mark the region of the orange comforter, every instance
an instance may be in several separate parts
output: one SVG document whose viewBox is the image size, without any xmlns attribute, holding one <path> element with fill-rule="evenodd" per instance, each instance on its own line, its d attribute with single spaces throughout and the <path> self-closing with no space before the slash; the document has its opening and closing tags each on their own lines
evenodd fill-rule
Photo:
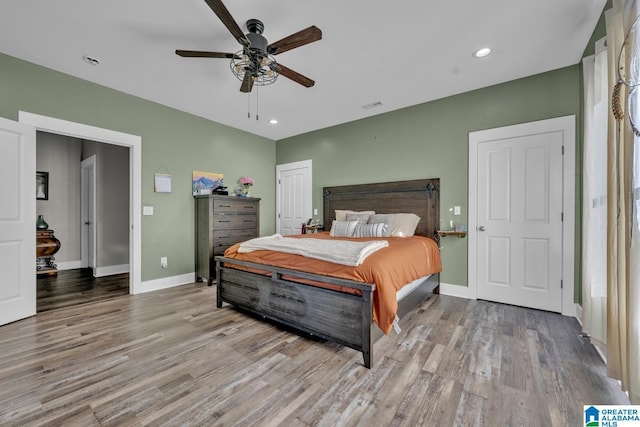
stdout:
<svg viewBox="0 0 640 427">
<path fill-rule="evenodd" d="M 442 268 L 439 250 L 435 241 L 427 237 L 417 236 L 401 238 L 397 237 L 381 238 L 335 238 L 326 232 L 310 235 L 288 236 L 286 237 L 330 239 L 362 241 L 375 240 L 387 240 L 390 246 L 372 253 L 360 266 L 352 267 L 280 252 L 261 250 L 248 253 L 238 253 L 239 243 L 225 250 L 225 257 L 261 264 L 275 266 L 322 275 L 342 278 L 367 283 L 375 284 L 373 317 L 379 327 L 386 334 L 390 333 L 397 310 L 396 292 L 405 285 L 421 277 L 441 272 Z"/>
</svg>

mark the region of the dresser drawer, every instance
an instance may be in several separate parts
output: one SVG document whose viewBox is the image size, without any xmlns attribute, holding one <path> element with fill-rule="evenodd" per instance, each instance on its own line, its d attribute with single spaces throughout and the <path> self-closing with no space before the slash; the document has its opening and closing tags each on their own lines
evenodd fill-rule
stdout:
<svg viewBox="0 0 640 427">
<path fill-rule="evenodd" d="M 255 229 L 246 228 L 248 229 L 245 229 L 215 230 L 213 233 L 213 243 L 214 247 L 219 246 L 228 246 L 257 237 Z"/>
<path fill-rule="evenodd" d="M 213 234 L 213 255 L 223 255 L 225 250 L 234 244 L 248 240 L 257 237 L 255 228 L 249 228 L 245 229 L 214 230 Z"/>
<path fill-rule="evenodd" d="M 257 213 L 257 204 L 252 201 L 242 200 L 242 198 L 238 198 L 238 200 L 228 200 L 230 199 L 222 200 L 213 200 L 213 210 L 214 214 L 223 213 Z"/>
<path fill-rule="evenodd" d="M 213 226 L 214 230 L 218 230 L 240 228 L 252 228 L 255 230 L 257 223 L 257 219 L 256 215 L 224 214 L 217 215 L 213 215 Z"/>
</svg>

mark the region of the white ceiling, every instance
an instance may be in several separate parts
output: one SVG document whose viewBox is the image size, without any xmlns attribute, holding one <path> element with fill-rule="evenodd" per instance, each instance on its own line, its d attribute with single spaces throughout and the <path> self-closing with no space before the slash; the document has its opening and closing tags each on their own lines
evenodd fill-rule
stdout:
<svg viewBox="0 0 640 427">
<path fill-rule="evenodd" d="M 381 2 L 377 0 L 315 0 L 224 0 L 229 11 L 244 31 L 246 19 L 257 18 L 265 23 L 264 37 L 273 42 L 311 25 L 319 27 L 323 33 L 323 40 L 277 55 L 277 61 L 316 81 L 315 87 L 305 88 L 281 76 L 272 86 L 260 87 L 249 96 L 239 92 L 240 82 L 232 75 L 227 59 L 181 58 L 174 54 L 175 49 L 235 52 L 241 47 L 203 0 L 3 0 L 0 4 L 0 52 L 258 135 L 276 140 L 578 63 L 607 0 L 469 0 L 447 1 L 413 0 Z M 483 59 L 472 58 L 472 52 L 482 46 L 490 46 L 494 53 Z M 101 60 L 100 66 L 92 66 L 83 61 L 84 54 Z M 361 106 L 379 101 L 383 106 L 366 110 Z M 268 123 L 272 117 L 280 121 L 276 126 Z M 260 120 L 255 120 L 257 104 Z M 246 118 L 250 104 L 251 118 Z"/>
</svg>

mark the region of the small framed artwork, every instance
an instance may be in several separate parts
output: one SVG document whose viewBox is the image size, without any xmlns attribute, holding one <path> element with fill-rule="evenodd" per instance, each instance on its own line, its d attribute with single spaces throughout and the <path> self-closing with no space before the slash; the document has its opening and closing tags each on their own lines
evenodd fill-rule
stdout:
<svg viewBox="0 0 640 427">
<path fill-rule="evenodd" d="M 48 200 L 48 188 L 49 172 L 36 171 L 36 200 Z"/>
</svg>

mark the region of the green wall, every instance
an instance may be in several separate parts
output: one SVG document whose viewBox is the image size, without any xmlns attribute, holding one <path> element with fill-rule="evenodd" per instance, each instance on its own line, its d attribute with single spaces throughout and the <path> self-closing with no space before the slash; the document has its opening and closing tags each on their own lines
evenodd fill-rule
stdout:
<svg viewBox="0 0 640 427">
<path fill-rule="evenodd" d="M 441 222 L 446 228 L 451 220 L 468 223 L 468 132 L 567 115 L 576 115 L 578 128 L 580 115 L 581 69 L 577 64 L 569 67 L 442 99 L 408 108 L 278 141 L 276 146 L 277 164 L 309 159 L 313 160 L 313 205 L 322 211 L 322 187 L 327 186 L 437 177 L 441 178 Z M 467 286 L 467 239 L 442 238 L 443 273 L 440 279 L 446 283 Z M 457 217 L 452 214 L 454 205 L 462 206 L 462 215 Z M 580 173 L 581 150 L 577 147 L 577 174 Z M 579 259 L 579 237 L 576 241 L 576 259 Z M 576 146 L 582 146 L 579 137 Z"/>
<path fill-rule="evenodd" d="M 194 271 L 194 205 L 191 193 L 191 174 L 193 170 L 200 170 L 223 173 L 228 187 L 233 189 L 241 176 L 250 175 L 256 182 L 251 195 L 262 198 L 260 224 L 262 234 L 272 234 L 275 229 L 275 167 L 276 149 L 275 142 L 198 117 L 23 61 L 0 54 L 0 116 L 16 121 L 19 110 L 132 134 L 142 136 L 142 205 L 154 205 L 155 215 L 142 217 L 142 281 L 185 274 Z M 169 194 L 154 192 L 154 172 L 159 169 L 171 172 L 173 192 Z M 160 268 L 160 256 L 168 256 L 169 269 Z"/>
<path fill-rule="evenodd" d="M 193 203 L 190 191 L 191 170 L 204 170 L 224 173 L 228 187 L 233 187 L 240 176 L 250 175 L 257 181 L 251 193 L 261 198 L 261 234 L 272 234 L 275 229 L 275 165 L 309 159 L 313 160 L 313 205 L 322 212 L 321 188 L 325 186 L 435 177 L 441 178 L 441 215 L 443 226 L 448 226 L 450 220 L 467 223 L 468 173 L 468 132 L 572 114 L 577 116 L 576 175 L 581 173 L 581 67 L 577 65 L 454 96 L 275 142 L 201 118 L 0 54 L 0 116 L 15 120 L 20 110 L 142 136 L 142 204 L 155 206 L 155 216 L 142 216 L 142 281 L 184 274 L 194 270 Z M 467 239 L 444 238 L 442 282 L 461 285 L 467 285 Z M 153 193 L 153 173 L 164 167 L 173 175 L 173 192 L 169 194 Z M 579 203 L 577 204 L 576 259 L 580 259 Z M 169 268 L 165 270 L 159 267 L 159 256 L 169 257 Z M 462 216 L 455 217 L 452 211 L 454 205 L 462 206 Z M 580 281 L 580 263 L 576 262 L 576 289 Z M 581 195 L 577 185 L 576 198 Z"/>
</svg>

